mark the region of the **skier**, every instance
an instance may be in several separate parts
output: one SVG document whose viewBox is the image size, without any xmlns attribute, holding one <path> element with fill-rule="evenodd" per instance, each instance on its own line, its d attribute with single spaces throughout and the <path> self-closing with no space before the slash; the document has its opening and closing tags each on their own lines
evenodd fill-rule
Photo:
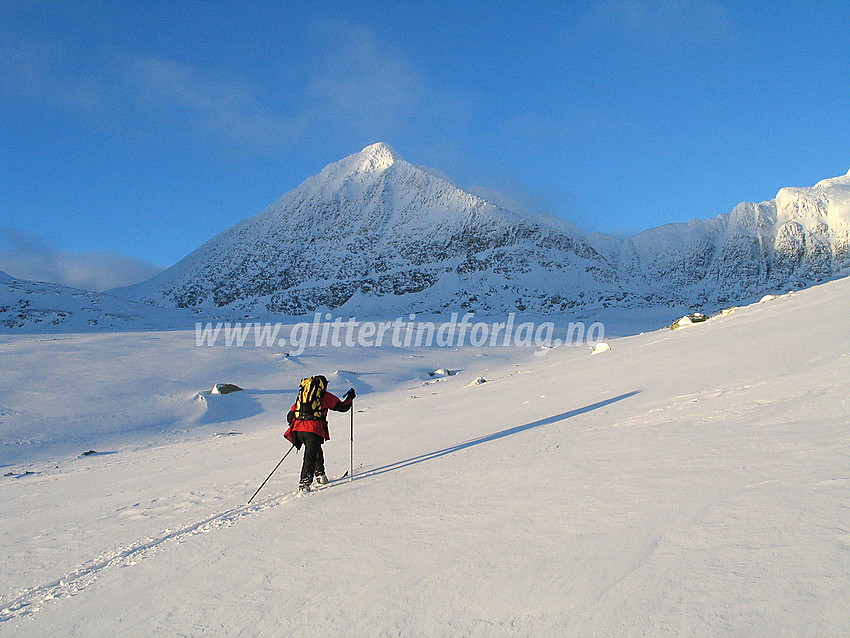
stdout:
<svg viewBox="0 0 850 638">
<path fill-rule="evenodd" d="M 283 436 L 299 449 L 304 445 L 304 455 L 299 485 L 299 492 L 308 492 L 315 476 L 318 484 L 327 484 L 328 480 L 325 471 L 322 444 L 330 438 L 327 417 L 328 410 L 343 412 L 350 410 L 356 394 L 353 388 L 349 389 L 341 400 L 327 390 L 328 380 L 322 375 L 302 379 L 298 396 L 287 416 L 289 427 Z"/>
</svg>

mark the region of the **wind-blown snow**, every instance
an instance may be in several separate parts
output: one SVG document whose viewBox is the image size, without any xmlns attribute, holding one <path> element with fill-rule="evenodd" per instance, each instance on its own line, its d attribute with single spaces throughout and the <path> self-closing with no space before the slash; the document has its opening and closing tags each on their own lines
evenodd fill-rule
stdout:
<svg viewBox="0 0 850 638">
<path fill-rule="evenodd" d="M 733 311 L 680 331 L 663 330 L 611 341 L 611 352 L 592 357 L 586 347 L 550 349 L 541 357 L 520 349 L 315 349 L 293 358 L 266 348 L 197 348 L 190 332 L 67 335 L 51 341 L 28 335 L 0 336 L 2 360 L 16 362 L 0 383 L 0 420 L 5 461 L 0 520 L 0 635 L 403 635 L 842 636 L 850 626 L 850 519 L 846 503 L 850 474 L 848 441 L 850 341 L 846 327 L 850 280 L 843 279 Z M 356 478 L 303 498 L 293 498 L 300 458 L 290 456 L 249 508 L 243 504 L 284 453 L 283 419 L 300 377 L 328 373 L 334 393 L 356 385 Z M 347 469 L 349 415 L 333 414 L 326 454 L 330 475 Z M 218 382 L 233 382 L 246 389 L 199 406 L 192 396 Z M 454 374 L 432 378 L 428 373 L 444 367 Z"/>
</svg>

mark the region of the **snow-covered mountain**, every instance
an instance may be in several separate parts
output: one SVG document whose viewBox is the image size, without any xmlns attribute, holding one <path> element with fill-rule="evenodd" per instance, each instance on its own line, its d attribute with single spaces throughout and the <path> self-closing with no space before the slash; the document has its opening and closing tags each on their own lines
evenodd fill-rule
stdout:
<svg viewBox="0 0 850 638">
<path fill-rule="evenodd" d="M 559 220 L 534 217 L 500 197 L 487 198 L 462 190 L 436 171 L 405 162 L 387 144 L 376 144 L 327 167 L 279 200 L 258 216 L 243 221 L 215 237 L 173 267 L 142 284 L 114 291 L 118 294 L 188 307 L 221 307 L 253 313 L 299 314 L 323 308 L 375 313 L 458 309 L 551 311 L 641 301 L 630 282 L 625 287 L 613 268 L 572 226 Z"/>
<path fill-rule="evenodd" d="M 534 216 L 495 192 L 462 190 L 440 171 L 417 167 L 403 160 L 386 144 L 378 143 L 327 167 L 260 213 L 217 235 L 179 263 L 146 282 L 113 292 L 129 298 L 180 307 L 219 308 L 229 312 L 301 314 L 324 308 L 370 314 L 468 309 L 489 312 L 591 310 L 612 306 L 646 306 L 664 304 L 718 305 L 824 280 L 850 267 L 850 176 L 826 180 L 811 188 L 783 188 L 775 200 L 758 204 L 745 203 L 714 219 L 661 226 L 624 240 L 597 233 L 585 238 L 577 229 L 558 219 Z"/>
<path fill-rule="evenodd" d="M 712 219 L 665 225 L 622 240 L 596 233 L 588 240 L 611 263 L 622 278 L 648 284 L 662 294 L 680 294 L 701 304 L 723 304 L 742 300 L 765 292 L 794 287 L 798 288 L 827 279 L 850 269 L 850 173 L 844 176 L 821 181 L 812 188 L 782 188 L 775 199 L 757 204 L 747 202 L 740 204 L 730 213 Z"/>
</svg>

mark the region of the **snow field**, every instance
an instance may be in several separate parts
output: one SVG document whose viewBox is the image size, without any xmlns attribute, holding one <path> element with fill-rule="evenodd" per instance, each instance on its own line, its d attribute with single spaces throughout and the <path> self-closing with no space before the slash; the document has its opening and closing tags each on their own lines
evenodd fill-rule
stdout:
<svg viewBox="0 0 850 638">
<path fill-rule="evenodd" d="M 17 395 L 48 360 L 57 362 L 56 380 L 97 360 L 106 404 L 128 402 L 123 411 L 105 407 L 94 419 L 105 437 L 114 432 L 113 454 L 77 458 L 56 456 L 62 445 L 92 440 L 52 424 L 43 454 L 19 455 L 7 467 L 39 473 L 3 479 L 0 532 L 4 539 L 0 588 L 0 635 L 375 635 L 476 636 L 527 635 L 749 635 L 842 636 L 850 629 L 850 516 L 845 502 L 850 476 L 847 429 L 850 368 L 847 320 L 850 281 L 839 280 L 689 327 L 612 340 L 612 351 L 591 357 L 586 347 L 552 349 L 540 357 L 519 350 L 322 350 L 292 361 L 255 349 L 216 349 L 194 354 L 184 333 L 161 333 L 156 342 L 125 335 L 87 337 L 47 352 L 25 337 L 5 338 L 0 347 L 16 352 L 17 376 L 1 390 L 0 404 L 15 411 L 33 441 L 43 398 Z M 301 457 L 289 458 L 249 509 L 242 506 L 285 451 L 280 424 L 299 377 L 341 369 L 329 389 L 342 394 L 350 381 L 357 387 L 356 478 L 300 499 L 292 498 Z M 239 383 L 253 404 L 219 406 L 234 422 L 204 422 L 184 405 L 215 382 Z M 337 475 L 348 466 L 348 415 L 334 415 L 326 451 L 329 475 Z M 162 396 L 174 393 L 175 409 L 152 401 L 146 438 L 133 431 L 144 401 L 123 386 L 138 387 L 144 379 Z M 58 390 L 67 414 L 84 416 L 89 404 Z M 459 373 L 432 379 L 426 373 L 444 367 Z M 166 426 L 171 409 L 184 419 L 179 427 Z M 138 351 L 130 367 L 120 353 Z M 479 375 L 488 382 L 468 386 Z"/>
</svg>

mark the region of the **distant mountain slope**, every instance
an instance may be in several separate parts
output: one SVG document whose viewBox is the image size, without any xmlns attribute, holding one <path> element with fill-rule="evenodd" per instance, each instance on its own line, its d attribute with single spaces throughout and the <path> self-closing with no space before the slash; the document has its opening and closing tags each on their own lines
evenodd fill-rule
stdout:
<svg viewBox="0 0 850 638">
<path fill-rule="evenodd" d="M 805 286 L 842 272 L 850 267 L 850 175 L 823 181 L 812 188 L 782 189 L 775 200 L 758 204 L 742 203 L 731 213 L 708 220 L 662 226 L 623 240 L 596 233 L 586 238 L 567 222 L 533 216 L 497 193 L 463 191 L 437 170 L 416 167 L 400 158 L 388 145 L 379 143 L 330 165 L 257 215 L 217 235 L 170 269 L 141 284 L 112 291 L 128 298 L 177 307 L 216 308 L 231 314 L 302 314 L 316 310 L 338 308 L 343 312 L 371 314 L 457 310 L 558 312 L 669 304 L 710 305 L 740 301 L 768 291 Z"/>
<path fill-rule="evenodd" d="M 850 173 L 844 176 L 822 181 L 811 188 L 782 188 L 775 199 L 758 204 L 742 203 L 731 212 L 712 219 L 665 225 L 622 240 L 599 234 L 590 235 L 589 241 L 614 267 L 621 278 L 646 283 L 662 294 L 681 294 L 700 303 L 729 303 L 764 292 L 809 285 L 850 269 Z"/>
<path fill-rule="evenodd" d="M 118 298 L 108 294 L 76 289 L 55 284 L 16 279 L 0 271 L 0 333 L 17 332 L 69 332 L 99 330 L 131 330 L 149 328 L 179 327 L 184 328 L 193 324 L 195 314 L 182 309 L 162 308 Z"/>
</svg>

